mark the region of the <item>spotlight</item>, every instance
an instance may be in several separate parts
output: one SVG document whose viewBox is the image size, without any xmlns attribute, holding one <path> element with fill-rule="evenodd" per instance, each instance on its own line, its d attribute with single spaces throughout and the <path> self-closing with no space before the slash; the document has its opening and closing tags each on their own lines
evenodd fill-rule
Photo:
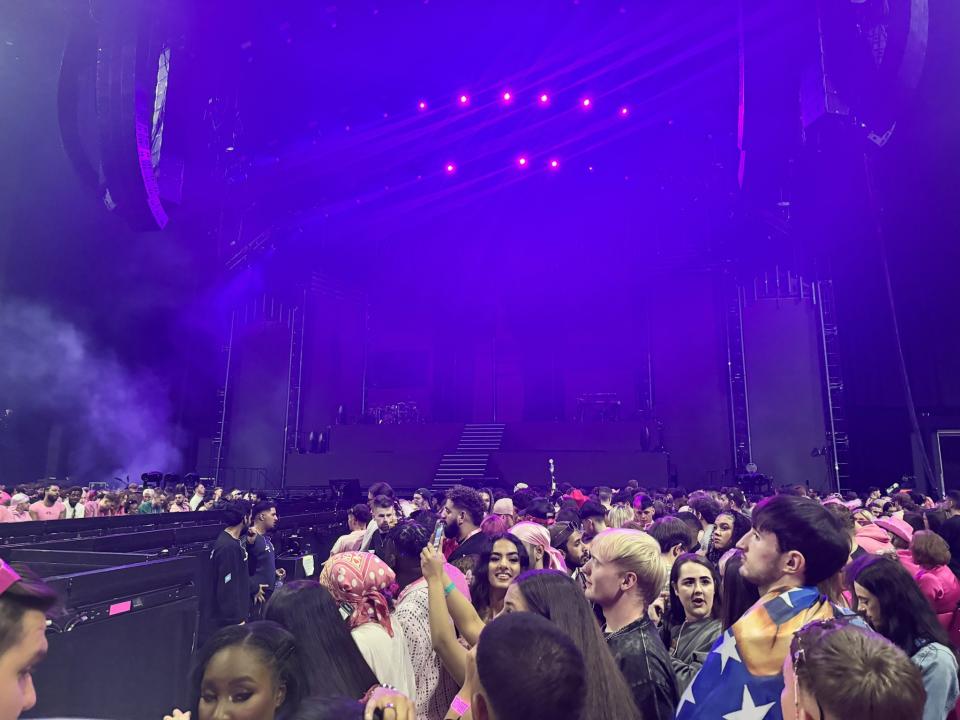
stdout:
<svg viewBox="0 0 960 720">
<path fill-rule="evenodd" d="M 549 166 L 551 170 L 557 170 L 559 167 L 559 161 L 556 159 L 551 159 L 549 162 Z"/>
<path fill-rule="evenodd" d="M 517 165 L 522 168 L 527 167 L 528 165 L 528 160 L 526 156 L 520 156 L 517 160 Z"/>
<path fill-rule="evenodd" d="M 456 171 L 456 165 L 451 162 L 446 164 L 445 169 L 445 170 L 448 175 L 453 175 Z"/>
<path fill-rule="evenodd" d="M 624 107 L 621 107 L 619 112 L 622 117 L 625 117 L 629 115 L 629 108 L 626 106 L 622 106 Z"/>
<path fill-rule="evenodd" d="M 587 109 L 591 107 L 592 102 L 590 98 L 584 98 L 581 102 L 583 109 Z"/>
<path fill-rule="evenodd" d="M 512 93 L 508 90 L 509 91 L 504 91 L 502 95 L 502 100 L 507 103 L 511 102 L 513 98 Z"/>
<path fill-rule="evenodd" d="M 459 101 L 460 105 L 464 106 L 468 104 L 469 102 L 469 98 L 470 97 L 465 94 L 461 94 L 463 95 L 459 96 Z"/>
<path fill-rule="evenodd" d="M 548 94 L 546 93 L 542 93 L 539 97 L 539 101 L 541 105 L 545 105 L 549 103 L 550 99 Z"/>
<path fill-rule="evenodd" d="M 418 109 L 421 111 L 425 111 L 427 108 L 427 104 L 424 100 L 420 100 L 418 104 Z"/>
</svg>

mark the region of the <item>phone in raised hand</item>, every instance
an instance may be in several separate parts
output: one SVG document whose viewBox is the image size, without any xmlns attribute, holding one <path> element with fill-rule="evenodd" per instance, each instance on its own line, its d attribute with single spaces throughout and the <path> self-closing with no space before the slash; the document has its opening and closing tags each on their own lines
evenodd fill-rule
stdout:
<svg viewBox="0 0 960 720">
<path fill-rule="evenodd" d="M 444 524 L 442 520 L 438 520 L 436 524 L 431 542 L 434 551 L 441 552 L 444 534 Z"/>
</svg>

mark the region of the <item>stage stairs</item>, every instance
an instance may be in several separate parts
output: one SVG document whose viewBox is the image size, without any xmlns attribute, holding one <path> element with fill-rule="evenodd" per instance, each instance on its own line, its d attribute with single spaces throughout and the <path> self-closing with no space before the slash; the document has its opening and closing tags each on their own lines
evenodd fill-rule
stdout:
<svg viewBox="0 0 960 720">
<path fill-rule="evenodd" d="M 462 432 L 455 452 L 443 455 L 435 475 L 433 485 L 434 489 L 444 489 L 463 482 L 482 481 L 487 475 L 487 468 L 491 453 L 499 450 L 502 444 L 505 424 L 466 424 Z"/>
</svg>

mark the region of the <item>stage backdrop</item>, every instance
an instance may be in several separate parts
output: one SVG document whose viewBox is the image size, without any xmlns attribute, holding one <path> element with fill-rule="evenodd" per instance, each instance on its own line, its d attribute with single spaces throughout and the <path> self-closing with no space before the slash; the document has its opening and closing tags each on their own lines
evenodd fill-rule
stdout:
<svg viewBox="0 0 960 720">
<path fill-rule="evenodd" d="M 825 457 L 811 457 L 811 451 L 826 445 L 821 354 L 817 328 L 817 308 L 810 298 L 799 299 L 748 299 L 743 311 L 743 332 L 753 460 L 764 474 L 773 476 L 775 484 L 808 484 L 819 489 L 829 489 L 833 481 L 828 478 Z"/>
</svg>

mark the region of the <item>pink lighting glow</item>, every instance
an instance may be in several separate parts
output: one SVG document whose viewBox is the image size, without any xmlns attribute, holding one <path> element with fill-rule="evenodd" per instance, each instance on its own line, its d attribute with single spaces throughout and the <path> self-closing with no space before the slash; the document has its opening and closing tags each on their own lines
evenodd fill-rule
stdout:
<svg viewBox="0 0 960 720">
<path fill-rule="evenodd" d="M 590 98 L 584 98 L 582 101 L 582 106 L 586 109 L 591 107 L 592 102 Z"/>
<path fill-rule="evenodd" d="M 557 170 L 559 167 L 559 161 L 556 159 L 551 159 L 549 162 L 549 167 L 553 170 Z"/>
<path fill-rule="evenodd" d="M 550 97 L 549 99 L 549 95 L 546 93 L 542 93 L 539 97 L 539 102 L 544 105 L 549 103 Z"/>
<path fill-rule="evenodd" d="M 518 166 L 522 167 L 526 167 L 528 164 L 528 160 L 526 156 L 520 156 L 517 160 L 517 162 Z"/>
<path fill-rule="evenodd" d="M 513 98 L 512 93 L 509 91 L 505 91 L 502 95 L 502 100 L 505 102 L 510 102 Z"/>
<path fill-rule="evenodd" d="M 462 105 L 467 105 L 469 102 L 469 98 L 466 94 L 462 94 L 459 98 L 459 103 Z"/>
<path fill-rule="evenodd" d="M 445 170 L 447 174 L 454 174 L 456 171 L 456 165 L 453 163 L 447 163 L 445 167 Z"/>
<path fill-rule="evenodd" d="M 427 104 L 425 101 L 421 100 L 418 104 L 418 109 L 422 111 L 426 110 L 427 108 Z"/>
<path fill-rule="evenodd" d="M 629 115 L 629 108 L 625 106 L 622 106 L 619 111 L 621 116 L 625 117 Z"/>
</svg>

